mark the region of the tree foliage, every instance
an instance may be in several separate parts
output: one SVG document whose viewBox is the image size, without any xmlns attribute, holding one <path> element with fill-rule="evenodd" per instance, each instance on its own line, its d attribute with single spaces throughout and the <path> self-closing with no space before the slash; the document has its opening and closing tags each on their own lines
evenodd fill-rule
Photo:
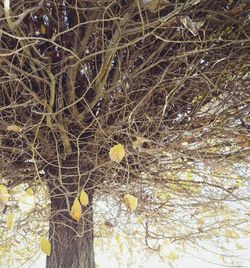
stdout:
<svg viewBox="0 0 250 268">
<path fill-rule="evenodd" d="M 35 243 L 27 245 L 30 252 L 34 252 L 40 240 L 46 233 L 48 221 L 50 228 L 51 254 L 47 262 L 47 267 L 83 267 L 61 257 L 66 251 L 70 256 L 82 250 L 78 257 L 88 267 L 93 267 L 93 234 L 98 239 L 110 238 L 109 231 L 119 234 L 116 243 L 121 244 L 120 233 L 141 241 L 144 247 L 173 261 L 178 257 L 174 251 L 164 255 L 161 249 L 163 244 L 198 244 L 202 240 L 209 240 L 219 246 L 215 238 L 219 235 L 225 238 L 235 238 L 249 234 L 249 180 L 247 176 L 249 160 L 250 62 L 249 45 L 250 24 L 249 13 L 250 7 L 248 1 L 205 1 L 201 0 L 165 1 L 128 0 L 110 1 L 37 0 L 31 1 L 3 1 L 0 9 L 0 158 L 0 187 L 1 223 L 0 258 L 8 248 L 13 246 L 18 251 L 12 228 L 18 229 L 16 235 L 34 237 Z M 24 213 L 20 208 L 20 199 L 35 205 Z M 16 253 L 22 262 L 29 254 L 20 250 Z M 107 202 L 108 211 L 98 204 Z M 8 198 L 2 194 L 6 188 Z M 13 223 L 12 212 L 17 218 Z M 23 239 L 22 246 L 26 244 L 27 240 Z M 95 219 L 93 224 L 93 207 Z"/>
</svg>

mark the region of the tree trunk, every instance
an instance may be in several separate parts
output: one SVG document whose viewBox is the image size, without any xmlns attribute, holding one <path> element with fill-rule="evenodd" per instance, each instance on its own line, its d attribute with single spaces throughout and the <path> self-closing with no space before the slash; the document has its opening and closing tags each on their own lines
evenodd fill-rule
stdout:
<svg viewBox="0 0 250 268">
<path fill-rule="evenodd" d="M 51 205 L 52 211 L 49 234 L 51 245 L 51 255 L 47 257 L 46 268 L 95 268 L 93 238 L 93 211 L 92 206 L 93 194 L 89 193 L 89 199 L 90 203 L 87 208 L 83 208 L 83 216 L 79 223 L 72 219 L 67 209 L 65 209 L 65 196 L 61 196 L 53 195 L 51 198 Z M 73 201 L 71 198 L 70 205 L 72 205 Z"/>
</svg>

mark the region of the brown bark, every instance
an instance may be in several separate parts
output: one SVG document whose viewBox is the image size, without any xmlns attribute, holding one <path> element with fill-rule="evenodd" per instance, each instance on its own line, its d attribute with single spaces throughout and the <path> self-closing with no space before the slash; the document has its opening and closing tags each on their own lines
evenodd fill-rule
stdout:
<svg viewBox="0 0 250 268">
<path fill-rule="evenodd" d="M 50 222 L 50 229 L 49 233 L 51 245 L 51 255 L 47 259 L 46 268 L 95 268 L 94 255 L 94 248 L 93 244 L 94 240 L 93 233 L 93 216 L 92 201 L 93 197 L 92 194 L 89 194 L 89 198 L 90 202 L 89 206 L 83 210 L 82 218 L 79 223 L 75 221 L 70 217 L 69 213 L 66 209 L 62 209 L 65 205 L 65 196 L 60 197 L 56 196 L 51 198 L 51 202 L 52 214 Z M 54 211 L 56 213 L 53 215 Z"/>
</svg>

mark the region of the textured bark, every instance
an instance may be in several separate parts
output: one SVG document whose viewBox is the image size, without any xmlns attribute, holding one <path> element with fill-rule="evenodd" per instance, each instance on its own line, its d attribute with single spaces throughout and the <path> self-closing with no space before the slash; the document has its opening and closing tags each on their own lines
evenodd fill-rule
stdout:
<svg viewBox="0 0 250 268">
<path fill-rule="evenodd" d="M 50 227 L 51 255 L 47 259 L 46 268 L 95 268 L 94 256 L 93 235 L 93 220 L 92 199 L 92 195 L 89 193 L 90 205 L 84 210 L 82 220 L 78 223 L 71 218 L 68 211 L 62 211 L 58 213 L 55 211 L 60 211 L 65 204 L 65 197 L 58 198 L 60 197 L 51 198 L 51 202 L 52 212 L 56 212 L 56 214 L 52 216 L 50 223 Z"/>
</svg>

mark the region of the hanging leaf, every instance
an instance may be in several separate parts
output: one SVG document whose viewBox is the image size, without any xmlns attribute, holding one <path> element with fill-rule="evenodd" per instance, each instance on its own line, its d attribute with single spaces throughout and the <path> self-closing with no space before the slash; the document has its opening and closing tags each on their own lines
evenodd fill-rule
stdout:
<svg viewBox="0 0 250 268">
<path fill-rule="evenodd" d="M 75 199 L 71 208 L 70 215 L 72 218 L 78 222 L 80 221 L 81 217 L 82 210 L 81 205 L 78 199 L 79 198 L 75 198 Z"/>
<path fill-rule="evenodd" d="M 0 205 L 2 205 L 2 206 L 6 204 L 8 200 L 9 196 L 7 188 L 5 185 L 0 185 Z"/>
<path fill-rule="evenodd" d="M 34 193 L 32 189 L 33 188 L 28 188 L 26 191 L 27 195 L 32 196 Z"/>
<path fill-rule="evenodd" d="M 231 230 L 227 229 L 226 231 L 225 229 L 224 235 L 225 237 L 235 239 L 239 238 L 239 234 L 237 233 L 233 230 Z"/>
<path fill-rule="evenodd" d="M 46 32 L 46 28 L 44 24 L 41 24 L 41 34 L 45 34 Z"/>
<path fill-rule="evenodd" d="M 197 224 L 197 225 L 201 226 L 205 224 L 205 219 L 203 218 L 198 218 L 196 222 Z"/>
<path fill-rule="evenodd" d="M 150 142 L 151 141 L 143 137 L 137 136 L 135 141 L 133 142 L 132 146 L 134 150 L 136 149 L 140 149 L 143 144 L 146 143 Z"/>
<path fill-rule="evenodd" d="M 176 261 L 179 257 L 176 253 L 172 251 L 173 252 L 171 252 L 167 255 L 167 259 L 170 261 Z"/>
<path fill-rule="evenodd" d="M 82 190 L 80 194 L 80 201 L 83 206 L 87 206 L 89 203 L 89 198 L 87 193 L 83 190 Z"/>
<path fill-rule="evenodd" d="M 51 244 L 49 240 L 48 240 L 43 236 L 40 240 L 40 247 L 42 252 L 49 256 L 50 256 L 51 252 Z"/>
<path fill-rule="evenodd" d="M 6 225 L 7 229 L 11 230 L 12 228 L 13 230 L 14 222 L 14 214 L 9 214 L 7 217 Z"/>
<path fill-rule="evenodd" d="M 143 224 L 143 220 L 144 221 L 142 216 L 138 216 L 136 219 L 136 223 L 139 224 Z"/>
<path fill-rule="evenodd" d="M 124 202 L 127 208 L 132 209 L 130 210 L 135 210 L 137 207 L 138 203 L 138 199 L 134 196 L 129 194 L 125 194 L 124 197 Z"/>
<path fill-rule="evenodd" d="M 241 244 L 237 243 L 236 242 L 235 247 L 239 250 L 243 250 L 244 248 Z"/>
<path fill-rule="evenodd" d="M 109 154 L 109 156 L 112 162 L 113 161 L 119 163 L 120 163 L 125 156 L 125 150 L 123 145 L 122 144 L 118 144 L 114 146 L 110 149 Z"/>
<path fill-rule="evenodd" d="M 13 124 L 14 125 L 11 125 L 7 126 L 7 130 L 10 131 L 17 132 L 21 132 L 22 130 L 22 128 L 18 126 Z"/>
</svg>

